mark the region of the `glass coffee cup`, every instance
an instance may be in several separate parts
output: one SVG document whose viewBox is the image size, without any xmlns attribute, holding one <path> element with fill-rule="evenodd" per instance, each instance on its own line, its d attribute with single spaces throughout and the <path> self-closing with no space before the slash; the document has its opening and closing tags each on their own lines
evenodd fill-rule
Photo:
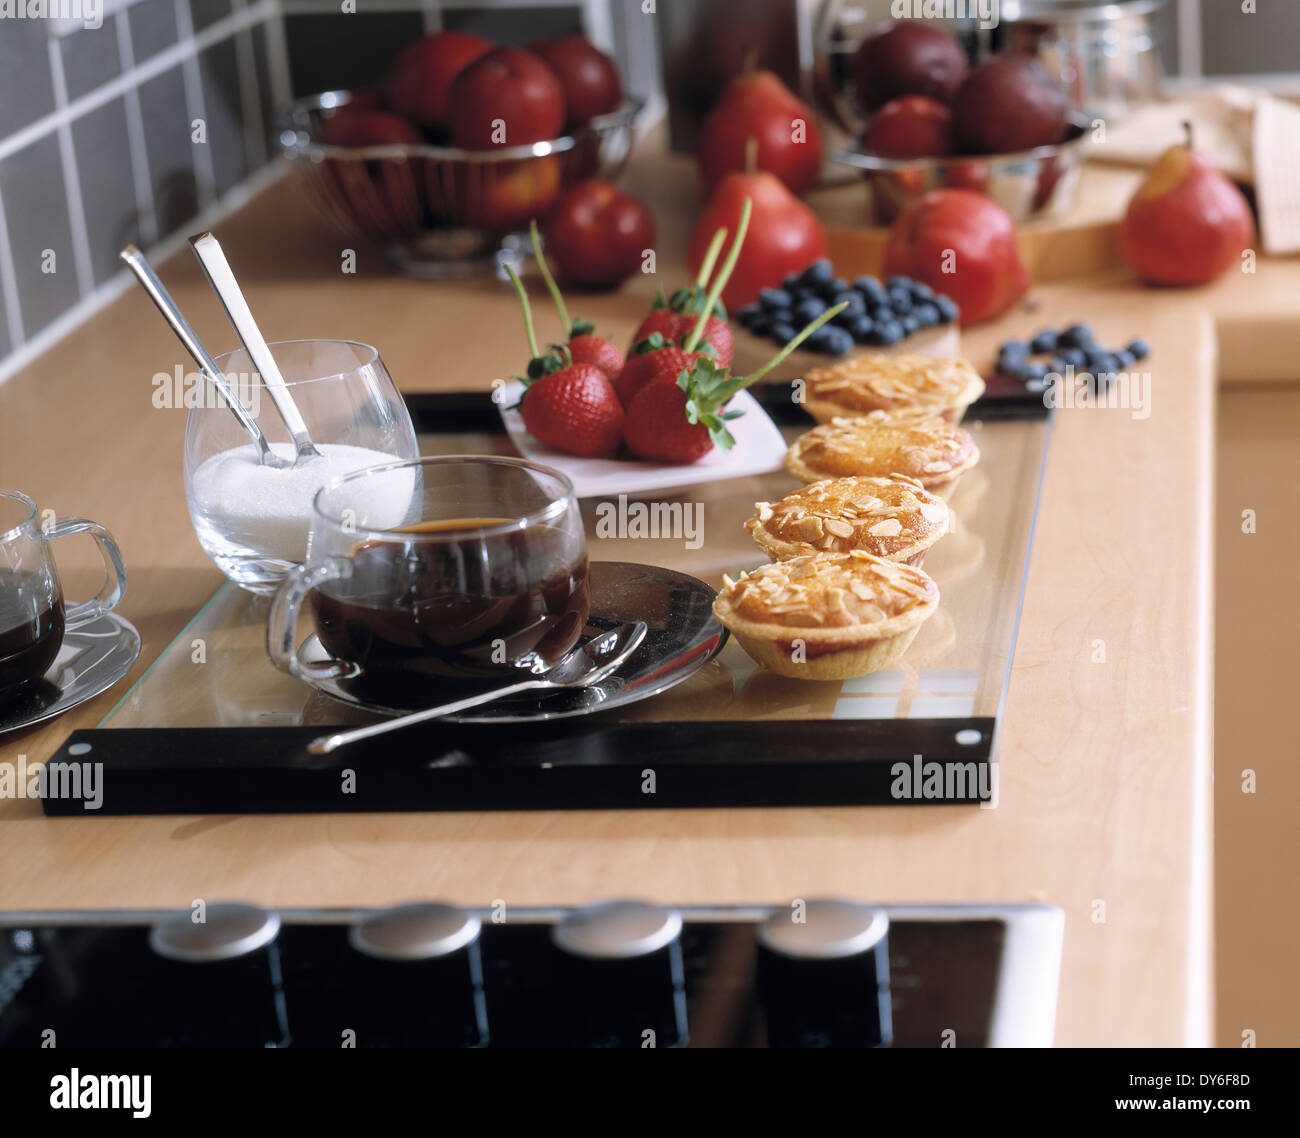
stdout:
<svg viewBox="0 0 1300 1138">
<path fill-rule="evenodd" d="M 113 610 L 125 593 L 127 575 L 120 551 L 108 530 L 94 522 L 77 517 L 58 519 L 43 527 L 39 522 L 37 505 L 30 497 L 18 491 L 0 490 L 0 706 L 16 702 L 32 692 L 56 659 L 66 632 L 89 624 Z M 50 542 L 76 534 L 89 534 L 97 541 L 106 569 L 106 582 L 95 598 L 66 606 Z"/>
<path fill-rule="evenodd" d="M 276 594 L 268 620 L 268 651 L 276 667 L 310 683 L 329 679 L 357 700 L 381 707 L 415 709 L 548 669 L 578 642 L 590 605 L 585 533 L 571 482 L 556 470 L 518 458 L 469 455 L 419 459 L 376 466 L 342 476 L 324 485 L 315 497 L 306 562 L 292 570 Z M 308 607 L 325 660 L 307 660 L 296 646 L 296 624 L 302 607 Z"/>
</svg>

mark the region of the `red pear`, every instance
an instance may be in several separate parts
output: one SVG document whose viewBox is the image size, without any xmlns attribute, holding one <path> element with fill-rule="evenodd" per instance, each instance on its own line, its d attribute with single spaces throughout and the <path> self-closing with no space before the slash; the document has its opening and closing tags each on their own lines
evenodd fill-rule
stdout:
<svg viewBox="0 0 1300 1138">
<path fill-rule="evenodd" d="M 794 194 L 802 194 L 815 185 L 820 175 L 824 152 L 822 136 L 813 113 L 773 72 L 760 70 L 743 74 L 731 80 L 721 98 L 702 125 L 697 144 L 698 165 L 706 193 L 711 193 L 727 172 L 747 169 L 747 143 L 753 138 L 757 144 L 756 167 L 776 175 Z"/>
<path fill-rule="evenodd" d="M 755 300 L 762 288 L 779 285 L 786 275 L 803 270 L 814 261 L 828 255 L 827 237 L 820 220 L 771 173 L 760 171 L 752 175 L 733 171 L 724 176 L 698 221 L 689 247 L 688 260 L 693 272 L 699 271 L 715 233 L 721 228 L 735 234 L 746 198 L 752 200 L 752 214 L 743 248 L 721 297 L 729 310 Z"/>
<path fill-rule="evenodd" d="M 1132 197 L 1119 229 L 1120 248 L 1127 262 L 1144 282 L 1157 285 L 1192 286 L 1209 283 L 1231 267 L 1254 240 L 1255 228 L 1252 212 L 1242 192 L 1204 157 L 1190 148 L 1190 144 L 1172 146 L 1157 160 L 1148 177 Z"/>
</svg>

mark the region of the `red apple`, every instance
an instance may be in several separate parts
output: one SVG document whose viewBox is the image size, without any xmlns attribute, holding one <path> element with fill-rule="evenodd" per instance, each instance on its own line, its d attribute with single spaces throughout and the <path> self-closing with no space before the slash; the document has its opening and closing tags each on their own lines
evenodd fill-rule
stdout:
<svg viewBox="0 0 1300 1138">
<path fill-rule="evenodd" d="M 942 28 L 921 20 L 904 20 L 894 23 L 886 23 L 871 33 L 859 46 L 852 60 L 852 79 L 856 95 L 865 110 L 872 111 L 900 95 L 913 94 L 929 95 L 945 103 L 950 102 L 966 75 L 968 66 L 964 52 L 953 36 Z"/>
<path fill-rule="evenodd" d="M 524 49 L 505 47 L 495 49 L 464 69 L 452 83 L 449 96 L 449 116 L 453 145 L 470 149 L 487 149 L 516 146 L 551 139 L 560 135 L 565 121 L 564 93 L 559 79 L 550 66 L 538 56 Z"/>
<path fill-rule="evenodd" d="M 1125 259 L 1143 281 L 1155 285 L 1191 286 L 1209 283 L 1230 268 L 1255 239 L 1255 223 L 1249 206 L 1241 190 L 1189 145 L 1177 145 L 1167 150 L 1156 162 L 1149 175 L 1131 199 L 1119 229 L 1120 248 Z"/>
<path fill-rule="evenodd" d="M 652 216 L 644 204 L 609 181 L 592 178 L 566 188 L 543 223 L 547 259 L 565 280 L 580 287 L 607 288 L 616 286 L 640 269 L 644 252 L 654 246 L 654 224 Z"/>
<path fill-rule="evenodd" d="M 948 294 L 960 307 L 962 327 L 993 318 L 1008 310 L 1028 289 L 1029 277 L 1018 250 L 1014 227 L 1005 211 L 984 194 L 962 189 L 942 189 L 929 193 L 905 210 L 891 226 L 884 259 L 884 273 L 905 275 L 929 284 L 936 292 Z"/>
<path fill-rule="evenodd" d="M 389 112 L 354 108 L 348 103 L 321 124 L 320 141 L 328 145 L 350 148 L 400 144 L 421 144 L 424 140 L 418 130 L 404 118 Z"/>
<path fill-rule="evenodd" d="M 448 98 L 451 85 L 462 70 L 492 50 L 491 42 L 476 35 L 455 31 L 441 31 L 428 36 L 407 47 L 397 58 L 387 85 L 387 98 L 393 109 L 419 124 L 433 129 L 444 130 L 448 127 Z"/>
<path fill-rule="evenodd" d="M 541 40 L 530 49 L 547 62 L 558 76 L 564 92 L 567 110 L 567 126 L 579 126 L 600 115 L 610 113 L 618 107 L 623 96 L 619 74 L 613 60 L 580 34 Z"/>
<path fill-rule="evenodd" d="M 945 104 L 924 95 L 907 95 L 891 100 L 882 106 L 872 117 L 863 141 L 863 148 L 866 152 L 893 159 L 910 159 L 950 155 L 953 151 L 952 113 Z"/>
<path fill-rule="evenodd" d="M 979 154 L 1008 154 L 1059 143 L 1064 139 L 1067 129 L 1065 93 L 1042 66 L 1030 56 L 1013 54 L 994 59 L 973 72 L 962 85 L 953 101 L 955 130 L 958 141 L 967 152 Z"/>
<path fill-rule="evenodd" d="M 802 194 L 818 182 L 823 160 L 823 140 L 813 112 L 771 71 L 754 71 L 739 76 L 730 81 L 717 105 L 702 124 L 697 143 L 699 169 L 706 193 L 711 193 L 727 172 L 748 170 L 747 147 L 751 138 L 756 142 L 756 168 L 776 175 L 794 194 Z"/>
<path fill-rule="evenodd" d="M 693 273 L 698 271 L 715 232 L 722 227 L 735 234 L 746 197 L 752 200 L 752 213 L 747 234 L 733 273 L 721 295 L 726 306 L 733 309 L 756 299 L 761 288 L 779 285 L 786 275 L 805 269 L 812 262 L 828 255 L 827 236 L 817 216 L 772 174 L 762 171 L 751 175 L 733 171 L 725 175 L 709 201 L 694 230 L 687 256 Z"/>
</svg>

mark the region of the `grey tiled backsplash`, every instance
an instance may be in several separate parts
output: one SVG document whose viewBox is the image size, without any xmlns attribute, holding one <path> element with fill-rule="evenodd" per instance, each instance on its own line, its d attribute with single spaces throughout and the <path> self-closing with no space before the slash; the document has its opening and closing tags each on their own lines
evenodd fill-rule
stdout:
<svg viewBox="0 0 1300 1138">
<path fill-rule="evenodd" d="M 119 250 L 127 243 L 149 243 L 189 229 L 196 216 L 257 172 L 275 152 L 270 143 L 273 86 L 287 91 L 285 60 L 270 58 L 283 36 L 268 34 L 266 25 L 282 21 L 278 0 L 120 0 L 108 3 L 101 27 L 66 30 L 40 18 L 0 20 L 0 229 L 0 370 L 15 349 L 36 349 L 57 332 L 50 325 L 120 274 Z M 192 140 L 192 121 L 203 117 L 207 141 Z M 90 273 L 78 273 L 78 255 Z"/>
</svg>

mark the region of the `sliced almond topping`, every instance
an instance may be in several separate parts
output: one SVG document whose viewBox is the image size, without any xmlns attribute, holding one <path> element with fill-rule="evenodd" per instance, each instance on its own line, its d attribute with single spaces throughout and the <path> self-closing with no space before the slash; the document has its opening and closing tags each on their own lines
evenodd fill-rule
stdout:
<svg viewBox="0 0 1300 1138">
<path fill-rule="evenodd" d="M 813 542 L 822 537 L 824 530 L 822 519 L 814 515 L 808 515 L 800 520 L 796 527 L 797 534 L 805 541 Z"/>
<path fill-rule="evenodd" d="M 923 467 L 923 471 L 927 473 L 936 473 L 945 472 L 951 469 L 951 463 L 945 460 L 936 460 L 926 463 Z"/>
<path fill-rule="evenodd" d="M 945 521 L 948 515 L 948 509 L 945 504 L 934 502 L 928 502 L 921 505 L 920 510 L 921 515 L 928 521 L 935 524 Z"/>
<path fill-rule="evenodd" d="M 869 529 L 869 533 L 874 536 L 881 537 L 891 537 L 899 535 L 902 531 L 902 524 L 895 518 L 890 518 L 877 523 Z"/>
<path fill-rule="evenodd" d="M 853 532 L 853 527 L 846 522 L 836 519 L 828 519 L 825 524 L 826 530 L 833 535 L 842 538 L 848 538 L 852 536 Z"/>
</svg>

